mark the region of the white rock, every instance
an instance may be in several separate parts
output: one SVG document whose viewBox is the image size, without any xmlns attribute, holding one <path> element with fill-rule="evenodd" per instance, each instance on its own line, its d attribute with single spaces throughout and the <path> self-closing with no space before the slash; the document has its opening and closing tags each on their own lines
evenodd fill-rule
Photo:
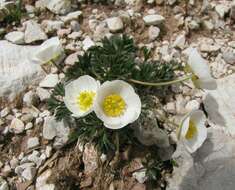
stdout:
<svg viewBox="0 0 235 190">
<path fill-rule="evenodd" d="M 29 58 L 38 47 L 39 46 L 22 46 L 13 44 L 6 41 L 0 41 L 0 58 L 1 62 L 0 67 L 0 97 L 10 102 L 13 101 L 16 96 L 23 91 L 30 85 L 36 85 L 41 80 L 44 75 L 43 71 L 40 66 L 32 63 Z"/>
<path fill-rule="evenodd" d="M 143 184 L 147 179 L 146 170 L 140 170 L 142 171 L 134 172 L 132 175 L 138 182 Z"/>
<path fill-rule="evenodd" d="M 21 175 L 23 176 L 21 177 L 23 177 L 27 180 L 29 181 L 33 179 L 36 174 L 36 168 L 32 167 L 29 167 L 25 168 Z"/>
<path fill-rule="evenodd" d="M 56 136 L 54 142 L 53 146 L 57 149 L 61 148 L 62 147 L 68 142 L 70 133 L 70 129 L 68 125 L 63 121 L 59 122 L 57 122 L 56 130 L 57 130 Z"/>
<path fill-rule="evenodd" d="M 177 37 L 173 44 L 173 47 L 178 47 L 176 48 L 184 49 L 186 40 L 185 35 L 186 34 L 182 34 L 178 36 Z"/>
<path fill-rule="evenodd" d="M 45 153 L 47 158 L 49 158 L 51 155 L 52 151 L 52 147 L 48 145 L 47 147 L 46 145 Z"/>
<path fill-rule="evenodd" d="M 46 33 L 51 33 L 55 32 L 63 27 L 61 26 L 64 26 L 64 23 L 61 21 L 47 20 L 43 20 L 42 22 L 42 26 L 44 29 Z"/>
<path fill-rule="evenodd" d="M 5 35 L 6 40 L 7 40 L 15 44 L 24 44 L 24 33 L 19 31 L 14 31 L 12 32 L 11 32 Z"/>
<path fill-rule="evenodd" d="M 203 101 L 205 108 L 206 111 L 210 120 L 217 125 L 223 128 L 227 131 L 232 135 L 235 135 L 235 120 L 234 116 L 235 110 L 235 95 L 234 97 L 235 91 L 235 82 L 234 84 L 235 78 L 235 74 L 234 74 L 227 77 L 217 80 L 217 89 L 212 91 L 208 91 L 208 93 L 206 97 L 205 97 Z"/>
<path fill-rule="evenodd" d="M 156 14 L 152 14 L 154 15 L 148 15 L 143 17 L 143 19 L 146 25 L 158 25 L 163 23 L 165 19 L 163 16 Z"/>
<path fill-rule="evenodd" d="M 227 63 L 233 65 L 235 65 L 235 51 L 227 51 L 223 52 L 223 58 L 226 62 Z"/>
<path fill-rule="evenodd" d="M 190 101 L 186 104 L 185 109 L 190 112 L 190 111 L 194 110 L 199 109 L 200 105 L 200 103 L 196 100 L 192 100 Z"/>
<path fill-rule="evenodd" d="M 46 7 L 52 12 L 56 14 L 64 14 L 68 13 L 71 9 L 71 0 L 47 0 L 47 2 Z"/>
<path fill-rule="evenodd" d="M 39 152 L 34 150 L 32 153 L 33 154 L 28 155 L 28 159 L 27 157 L 28 161 L 34 162 L 33 163 L 37 164 L 39 160 L 40 154 Z"/>
<path fill-rule="evenodd" d="M 111 17 L 113 18 L 108 18 L 107 20 L 107 24 L 110 31 L 111 32 L 117 32 L 123 29 L 124 26 L 121 18 L 117 17 Z"/>
<path fill-rule="evenodd" d="M 223 19 L 226 13 L 227 14 L 228 13 L 230 8 L 226 5 L 222 4 L 218 4 L 215 8 L 216 11 L 220 17 L 221 18 Z"/>
<path fill-rule="evenodd" d="M 170 5 L 174 5 L 177 1 L 178 0 L 168 0 L 168 4 Z"/>
<path fill-rule="evenodd" d="M 27 149 L 30 149 L 35 147 L 39 145 L 39 141 L 38 137 L 32 137 L 28 139 L 27 144 Z"/>
<path fill-rule="evenodd" d="M 0 114 L 1 118 L 3 118 L 7 116 L 10 112 L 10 109 L 7 107 L 5 107 L 5 108 L 1 110 Z"/>
<path fill-rule="evenodd" d="M 68 14 L 65 16 L 61 17 L 61 20 L 66 23 L 71 22 L 69 21 L 80 19 L 78 18 L 82 15 L 82 11 L 74 11 L 76 12 L 72 12 Z"/>
<path fill-rule="evenodd" d="M 7 181 L 5 180 L 0 176 L 0 190 L 9 190 L 9 187 Z"/>
<path fill-rule="evenodd" d="M 67 57 L 65 60 L 65 64 L 68 65 L 74 65 L 77 60 L 78 62 L 78 57 L 79 53 L 77 52 L 72 54 L 71 54 L 68 56 Z"/>
<path fill-rule="evenodd" d="M 52 171 L 51 170 L 47 170 L 43 173 L 38 177 L 37 176 L 36 185 L 36 190 L 55 190 L 55 185 L 53 184 L 46 184 L 49 182 L 47 182 L 49 177 L 52 175 Z"/>
<path fill-rule="evenodd" d="M 42 89 L 44 88 L 37 87 L 36 92 L 39 97 L 41 101 L 45 101 L 45 100 L 49 99 L 50 95 L 49 91 L 46 89 Z"/>
<path fill-rule="evenodd" d="M 14 132 L 15 134 L 19 134 L 23 132 L 25 128 L 24 125 L 24 124 L 20 119 L 14 118 L 11 123 L 10 126 L 10 130 Z"/>
<path fill-rule="evenodd" d="M 33 128 L 33 123 L 30 122 L 25 125 L 25 130 L 27 130 Z"/>
<path fill-rule="evenodd" d="M 57 125 L 57 123 L 54 119 L 53 117 L 49 117 L 45 118 L 45 119 L 43 127 L 43 138 L 48 139 L 46 140 L 51 140 L 55 137 L 57 133 L 56 129 Z"/>
<path fill-rule="evenodd" d="M 160 29 L 159 28 L 154 26 L 150 26 L 148 32 L 149 39 L 150 41 L 154 41 L 159 35 L 160 33 Z"/>
<path fill-rule="evenodd" d="M 91 47 L 95 45 L 95 44 L 88 35 L 83 41 L 82 44 L 83 42 L 83 49 L 86 51 Z"/>
<path fill-rule="evenodd" d="M 49 74 L 40 82 L 39 86 L 42 87 L 47 88 L 51 88 L 55 87 L 58 82 L 59 82 L 59 78 L 57 74 Z"/>
<path fill-rule="evenodd" d="M 210 21 L 204 20 L 203 23 L 204 27 L 208 30 L 213 30 L 214 28 L 214 24 Z"/>
<path fill-rule="evenodd" d="M 173 160 L 174 159 L 179 167 L 174 167 L 172 178 L 168 178 L 168 186 L 165 190 L 230 190 L 234 189 L 235 183 L 234 179 L 235 171 L 235 163 L 234 156 L 235 142 L 233 138 L 226 134 L 220 129 L 216 127 L 212 127 L 208 129 L 208 138 L 203 145 L 197 152 L 192 155 L 189 154 L 182 145 L 178 146 L 176 151 L 173 156 Z"/>
<path fill-rule="evenodd" d="M 166 111 L 173 114 L 176 113 L 176 106 L 175 102 L 168 102 L 165 107 Z"/>
<path fill-rule="evenodd" d="M 24 24 L 26 28 L 25 31 L 25 42 L 27 43 L 31 43 L 37 41 L 46 40 L 47 38 L 47 36 L 42 29 L 39 24 L 32 20 L 28 20 L 30 21 L 26 21 Z"/>
<path fill-rule="evenodd" d="M 13 157 L 10 161 L 10 163 L 11 169 L 15 169 L 19 163 L 18 159 L 13 156 Z"/>
<path fill-rule="evenodd" d="M 23 101 L 25 104 L 25 105 L 30 106 L 38 104 L 37 103 L 38 98 L 36 94 L 35 94 L 32 90 L 24 94 Z"/>
</svg>

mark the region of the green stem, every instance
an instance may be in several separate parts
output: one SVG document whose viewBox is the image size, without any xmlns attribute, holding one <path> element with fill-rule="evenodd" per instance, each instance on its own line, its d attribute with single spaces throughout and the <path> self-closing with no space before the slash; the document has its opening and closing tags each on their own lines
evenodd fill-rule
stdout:
<svg viewBox="0 0 235 190">
<path fill-rule="evenodd" d="M 173 80 L 174 81 L 160 82 L 155 83 L 151 82 L 146 82 L 133 79 L 129 79 L 130 82 L 142 85 L 149 86 L 165 86 L 169 85 L 174 84 L 188 80 L 192 78 L 193 74 L 191 74 L 186 76 Z"/>
</svg>

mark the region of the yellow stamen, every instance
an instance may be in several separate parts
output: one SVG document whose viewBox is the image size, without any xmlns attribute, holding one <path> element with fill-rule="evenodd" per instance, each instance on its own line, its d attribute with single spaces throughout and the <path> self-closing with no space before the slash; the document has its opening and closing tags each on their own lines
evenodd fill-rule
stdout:
<svg viewBox="0 0 235 190">
<path fill-rule="evenodd" d="M 126 108 L 126 104 L 122 97 L 120 95 L 116 94 L 112 94 L 110 95 L 109 95 L 104 98 L 103 105 L 103 110 L 106 115 L 110 117 L 116 117 L 121 116 L 124 112 Z"/>
<path fill-rule="evenodd" d="M 76 101 L 80 109 L 85 112 L 86 111 L 88 111 L 93 104 L 94 98 L 96 94 L 97 93 L 95 93 L 91 91 L 84 91 L 82 92 L 81 92 L 77 98 L 77 100 Z"/>
<path fill-rule="evenodd" d="M 196 126 L 194 122 L 190 120 L 189 123 L 189 127 L 186 135 L 185 138 L 189 140 L 193 138 L 197 132 L 197 130 Z"/>
</svg>

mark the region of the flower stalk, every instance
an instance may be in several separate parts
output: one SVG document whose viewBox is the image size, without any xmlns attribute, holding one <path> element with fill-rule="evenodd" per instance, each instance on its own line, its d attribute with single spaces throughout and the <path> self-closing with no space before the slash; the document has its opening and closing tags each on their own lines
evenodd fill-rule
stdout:
<svg viewBox="0 0 235 190">
<path fill-rule="evenodd" d="M 187 75 L 183 77 L 181 77 L 177 79 L 171 81 L 161 82 L 155 82 L 157 83 L 150 82 L 146 82 L 133 79 L 129 79 L 130 82 L 137 84 L 148 86 L 165 86 L 178 83 L 181 82 L 191 79 L 193 76 L 193 74 L 188 74 L 190 75 Z"/>
</svg>

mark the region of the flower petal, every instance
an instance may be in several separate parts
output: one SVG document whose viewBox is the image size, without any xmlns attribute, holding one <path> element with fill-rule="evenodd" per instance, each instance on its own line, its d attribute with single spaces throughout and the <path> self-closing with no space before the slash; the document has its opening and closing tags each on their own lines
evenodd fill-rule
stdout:
<svg viewBox="0 0 235 190">
<path fill-rule="evenodd" d="M 199 110 L 195 110 L 188 114 L 186 119 L 184 119 L 182 126 L 181 136 L 185 137 L 187 130 L 185 130 L 189 128 L 189 123 L 190 119 L 195 125 L 197 130 L 197 132 L 193 138 L 189 140 L 189 139 L 184 138 L 183 142 L 187 150 L 191 153 L 195 152 L 198 148 L 200 148 L 206 139 L 207 137 L 207 129 L 205 126 L 206 118 L 203 112 Z"/>
<path fill-rule="evenodd" d="M 59 39 L 58 37 L 53 37 L 41 44 L 38 50 L 39 51 L 36 51 L 32 59 L 35 62 L 39 64 L 43 64 L 47 63 L 63 54 L 64 52 Z"/>
<path fill-rule="evenodd" d="M 115 80 L 113 81 L 108 81 L 101 85 L 101 86 L 97 94 L 97 98 L 94 106 L 94 110 L 98 118 L 102 120 L 103 121 L 105 126 L 112 129 L 119 129 L 135 121 L 139 117 L 141 110 L 141 102 L 139 97 L 135 92 L 132 86 L 125 82 L 120 80 Z M 124 100 L 126 104 L 126 109 L 124 112 L 124 114 L 117 117 L 111 117 L 106 115 L 103 110 L 103 101 L 106 96 L 110 95 L 113 94 L 117 94 L 121 96 Z"/>
<path fill-rule="evenodd" d="M 86 91 L 91 91 L 96 93 L 100 85 L 99 81 L 96 81 L 95 79 L 88 75 L 84 75 L 66 85 L 65 88 L 65 93 L 64 102 L 67 108 L 72 112 L 75 117 L 81 117 L 86 115 L 92 112 L 93 110 L 93 106 L 95 101 L 96 95 L 93 101 L 93 105 L 86 111 L 82 111 L 78 105 L 77 102 L 77 98 L 81 92 Z"/>
</svg>

